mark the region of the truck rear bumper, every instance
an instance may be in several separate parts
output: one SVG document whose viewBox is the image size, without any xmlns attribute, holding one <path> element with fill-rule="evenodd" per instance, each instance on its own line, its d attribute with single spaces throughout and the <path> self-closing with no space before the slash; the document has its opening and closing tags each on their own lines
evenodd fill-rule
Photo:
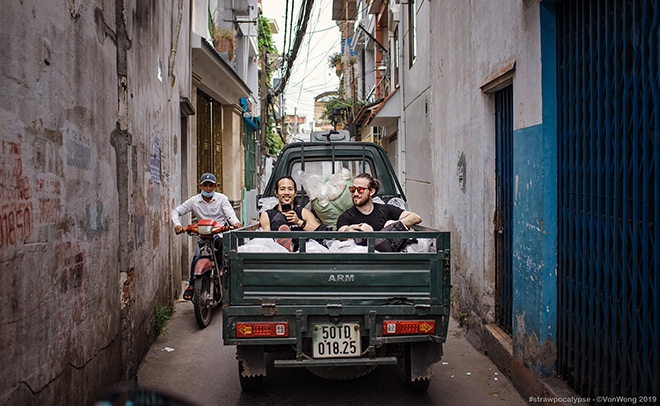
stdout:
<svg viewBox="0 0 660 406">
<path fill-rule="evenodd" d="M 313 359 L 291 360 L 274 360 L 274 366 L 278 368 L 301 367 L 322 367 L 345 366 L 368 366 L 391 365 L 396 365 L 398 361 L 397 357 L 393 356 L 389 357 L 363 358 L 326 359 Z"/>
</svg>

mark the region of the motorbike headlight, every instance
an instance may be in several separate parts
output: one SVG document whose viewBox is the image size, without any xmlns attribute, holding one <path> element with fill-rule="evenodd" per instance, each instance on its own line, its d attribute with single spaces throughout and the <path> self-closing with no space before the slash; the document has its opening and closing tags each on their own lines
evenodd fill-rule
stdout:
<svg viewBox="0 0 660 406">
<path fill-rule="evenodd" d="M 198 226 L 198 233 L 201 235 L 209 235 L 212 233 L 213 227 L 212 225 L 202 225 Z"/>
</svg>

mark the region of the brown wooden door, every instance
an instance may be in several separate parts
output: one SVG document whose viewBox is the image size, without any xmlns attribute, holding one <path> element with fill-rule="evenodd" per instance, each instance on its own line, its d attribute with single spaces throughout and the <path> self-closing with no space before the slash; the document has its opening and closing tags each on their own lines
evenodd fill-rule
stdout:
<svg viewBox="0 0 660 406">
<path fill-rule="evenodd" d="M 222 192 L 222 111 L 221 104 L 213 99 L 198 89 L 197 94 L 197 179 L 199 179 L 203 173 L 210 172 L 216 176 L 217 182 L 217 190 Z"/>
</svg>

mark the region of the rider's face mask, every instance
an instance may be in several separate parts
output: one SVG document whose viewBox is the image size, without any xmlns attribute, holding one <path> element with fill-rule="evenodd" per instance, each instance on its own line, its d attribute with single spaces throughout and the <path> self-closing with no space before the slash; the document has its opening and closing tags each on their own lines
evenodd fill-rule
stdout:
<svg viewBox="0 0 660 406">
<path fill-rule="evenodd" d="M 201 185 L 202 192 L 201 190 L 201 192 L 204 197 L 208 197 L 209 198 L 213 197 L 215 190 L 216 185 L 210 182 L 206 182 Z"/>
</svg>

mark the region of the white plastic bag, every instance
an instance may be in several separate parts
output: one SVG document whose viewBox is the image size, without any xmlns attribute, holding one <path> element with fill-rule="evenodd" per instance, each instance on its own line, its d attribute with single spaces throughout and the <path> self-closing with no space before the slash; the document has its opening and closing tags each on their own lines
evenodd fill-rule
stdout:
<svg viewBox="0 0 660 406">
<path fill-rule="evenodd" d="M 423 253 L 430 252 L 431 245 L 433 240 L 431 239 L 418 238 L 416 243 L 408 244 L 404 247 L 404 252 L 411 253 Z"/>
<path fill-rule="evenodd" d="M 398 197 L 392 197 L 392 198 L 388 200 L 387 204 L 392 205 L 399 208 L 403 210 L 409 210 L 406 208 L 406 204 L 404 200 Z"/>
<path fill-rule="evenodd" d="M 276 197 L 263 197 L 259 199 L 258 203 L 260 206 L 259 214 L 261 214 L 266 211 L 271 209 L 279 204 L 279 199 Z"/>
<path fill-rule="evenodd" d="M 327 182 L 323 182 L 321 178 L 317 175 L 308 174 L 304 171 L 298 171 L 299 176 L 302 184 L 311 201 L 317 199 L 319 204 L 324 207 L 327 206 L 330 201 L 339 197 L 345 189 L 347 182 L 351 176 L 350 171 L 346 168 L 342 168 L 342 170 L 330 176 Z"/>
<path fill-rule="evenodd" d="M 317 241 L 315 240 L 308 240 L 306 243 L 306 252 L 309 253 L 328 253 L 329 249 L 324 246 Z"/>
<path fill-rule="evenodd" d="M 269 252 L 276 253 L 280 252 L 289 253 L 289 251 L 284 247 L 276 242 L 271 238 L 255 238 L 238 247 L 238 252 L 257 253 Z"/>
<path fill-rule="evenodd" d="M 343 241 L 335 240 L 330 243 L 330 247 L 329 251 L 332 253 L 368 253 L 368 246 L 363 246 L 357 245 L 353 239 Z"/>
</svg>

